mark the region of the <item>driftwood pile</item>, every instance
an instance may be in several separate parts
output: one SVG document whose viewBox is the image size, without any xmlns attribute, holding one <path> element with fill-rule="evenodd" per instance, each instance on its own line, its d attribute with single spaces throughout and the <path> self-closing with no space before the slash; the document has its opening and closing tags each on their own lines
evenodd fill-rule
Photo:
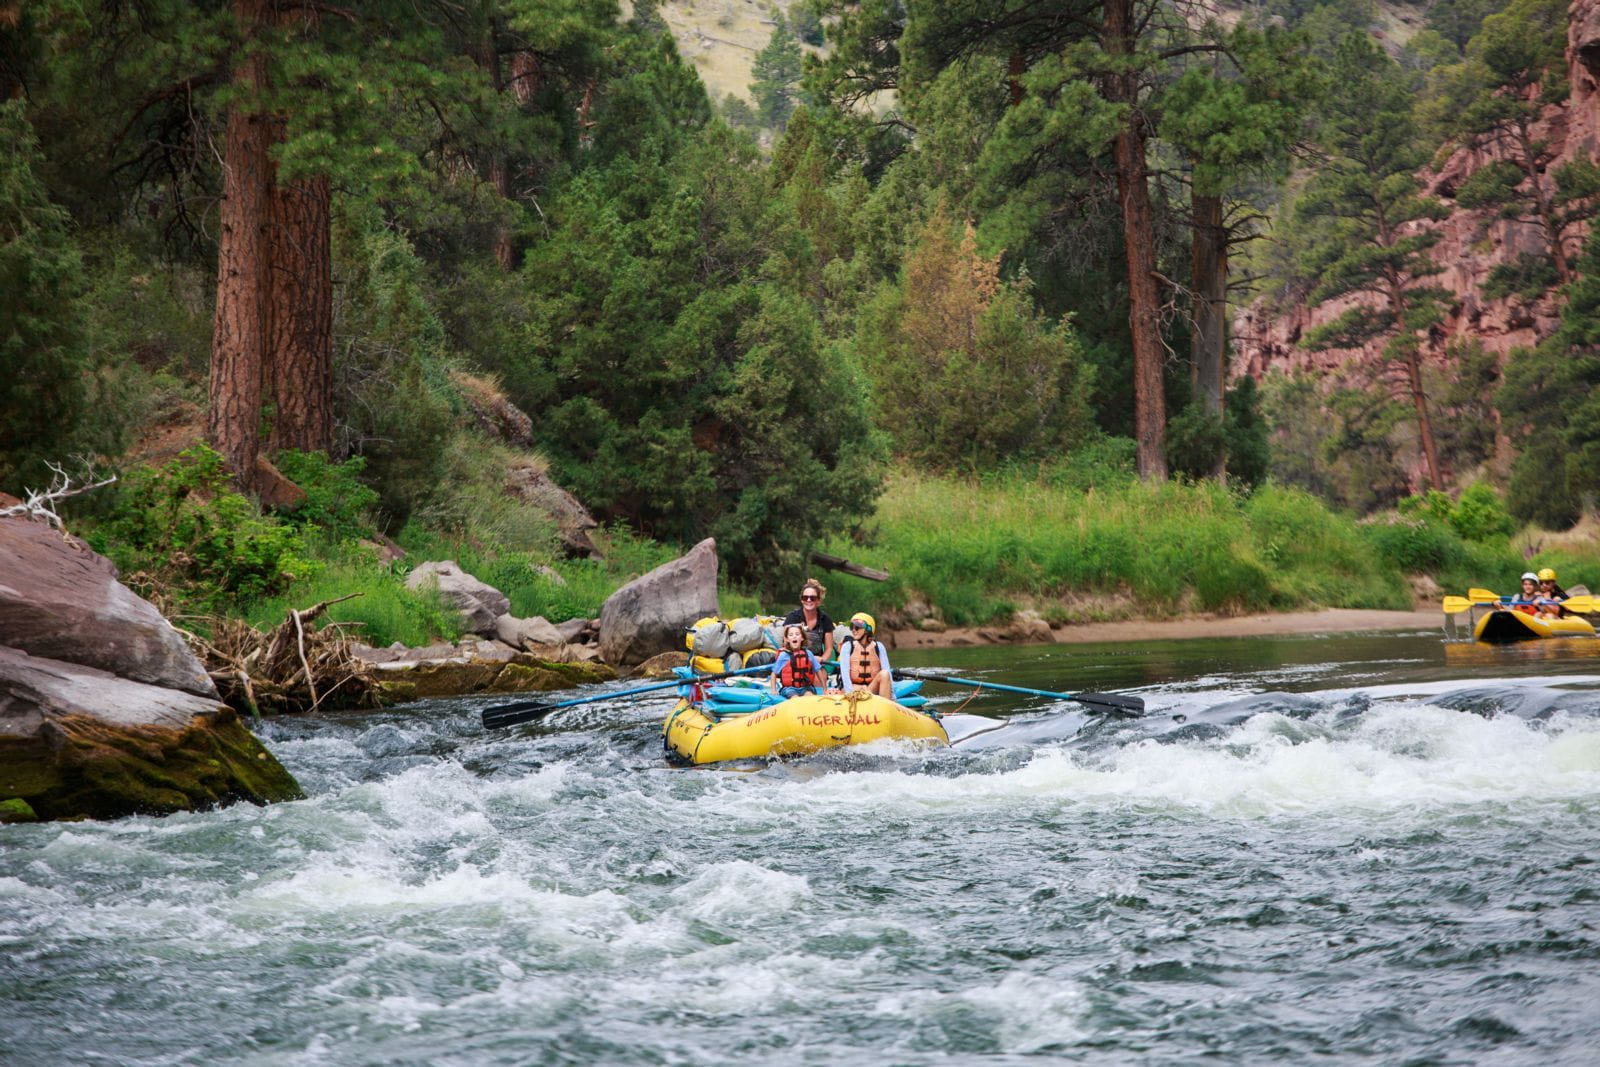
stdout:
<svg viewBox="0 0 1600 1067">
<path fill-rule="evenodd" d="M 373 707 L 381 703 L 378 686 L 366 667 L 351 653 L 351 639 L 343 629 L 354 624 L 327 621 L 319 630 L 310 625 L 331 606 L 360 593 L 321 602 L 308 609 L 291 610 L 282 622 L 265 634 L 237 619 L 215 619 L 210 640 L 188 635 L 227 704 L 255 716 L 265 713 L 294 713 L 336 708 Z"/>
</svg>

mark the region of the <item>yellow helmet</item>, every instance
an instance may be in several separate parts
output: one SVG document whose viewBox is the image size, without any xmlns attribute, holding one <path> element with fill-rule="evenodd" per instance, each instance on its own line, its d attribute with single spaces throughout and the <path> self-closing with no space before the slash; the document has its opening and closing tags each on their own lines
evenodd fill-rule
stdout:
<svg viewBox="0 0 1600 1067">
<path fill-rule="evenodd" d="M 1538 579 L 1541 581 L 1555 581 L 1557 577 L 1555 570 L 1547 567 L 1538 570 Z"/>
<path fill-rule="evenodd" d="M 863 612 L 857 612 L 849 620 L 851 624 L 860 623 L 864 625 L 867 631 L 871 632 L 875 632 L 875 621 L 872 615 Z"/>
</svg>

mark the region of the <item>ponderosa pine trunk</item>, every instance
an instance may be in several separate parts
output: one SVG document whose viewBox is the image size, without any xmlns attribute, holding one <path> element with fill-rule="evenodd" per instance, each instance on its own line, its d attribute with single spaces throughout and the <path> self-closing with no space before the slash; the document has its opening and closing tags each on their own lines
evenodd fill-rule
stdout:
<svg viewBox="0 0 1600 1067">
<path fill-rule="evenodd" d="M 232 73 L 235 95 L 227 114 L 219 224 L 218 279 L 210 368 L 207 436 L 248 492 L 256 488 L 255 462 L 260 448 L 263 356 L 267 338 L 265 293 L 268 286 L 270 198 L 270 161 L 268 155 L 273 135 L 273 121 L 258 108 L 267 75 L 265 56 L 249 52 Z M 270 17 L 271 0 L 235 0 L 234 14 L 242 40 L 257 40 Z"/>
<path fill-rule="evenodd" d="M 1420 441 L 1430 488 L 1443 492 L 1444 484 L 1431 424 L 1431 419 L 1421 372 L 1421 342 L 1419 338 L 1407 336 L 1406 316 L 1408 305 L 1403 284 L 1398 276 L 1390 274 L 1388 278 L 1388 299 L 1397 327 L 1397 334 L 1404 346 L 1403 361 L 1408 387 L 1417 415 Z"/>
<path fill-rule="evenodd" d="M 332 451 L 334 443 L 332 341 L 331 234 L 330 182 L 326 174 L 274 185 L 271 192 L 270 285 L 267 296 L 268 345 L 264 354 L 263 399 L 271 408 L 269 450 Z"/>
<path fill-rule="evenodd" d="M 1223 206 L 1221 196 L 1193 196 L 1194 225 L 1192 243 L 1192 282 L 1194 290 L 1193 333 L 1191 340 L 1192 383 L 1195 399 L 1205 411 L 1220 420 L 1224 413 L 1225 382 L 1227 235 L 1223 225 Z M 1226 478 L 1226 453 L 1219 453 L 1208 475 L 1219 480 Z"/>
<path fill-rule="evenodd" d="M 1106 97 L 1128 107 L 1112 145 L 1122 217 L 1129 285 L 1129 311 L 1133 355 L 1136 455 L 1139 476 L 1148 480 L 1164 480 L 1167 476 L 1164 448 L 1165 412 L 1159 320 L 1159 305 L 1155 277 L 1152 216 L 1146 168 L 1146 139 L 1137 105 L 1137 81 L 1133 73 L 1118 73 L 1107 76 Z M 1135 43 L 1131 0 L 1105 0 L 1101 47 L 1112 57 L 1130 57 Z"/>
</svg>

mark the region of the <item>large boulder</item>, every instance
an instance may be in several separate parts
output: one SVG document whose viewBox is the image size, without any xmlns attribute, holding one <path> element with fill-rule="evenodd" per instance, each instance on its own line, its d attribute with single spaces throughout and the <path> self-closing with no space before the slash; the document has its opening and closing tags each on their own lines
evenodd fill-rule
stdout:
<svg viewBox="0 0 1600 1067">
<path fill-rule="evenodd" d="M 510 601 L 503 593 L 462 570 L 455 561 L 429 561 L 419 565 L 407 576 L 406 585 L 412 589 L 435 588 L 446 604 L 460 612 L 466 632 L 494 637 L 497 617 L 508 613 Z"/>
<path fill-rule="evenodd" d="M 601 608 L 599 649 L 602 660 L 615 665 L 628 666 L 641 663 L 660 652 L 682 649 L 684 631 L 699 618 L 717 614 L 717 560 L 714 539 L 707 538 L 682 557 L 662 565 L 619 589 L 606 600 Z"/>
<path fill-rule="evenodd" d="M 218 694 L 203 665 L 158 610 L 119 582 L 115 566 L 80 542 L 40 519 L 13 516 L 0 520 L 0 643 L 36 656 L 63 660 L 114 673 L 132 680 L 212 698 Z"/>
<path fill-rule="evenodd" d="M 21 811 L 48 819 L 105 818 L 137 813 L 162 814 L 247 800 L 262 803 L 302 796 L 293 778 L 220 700 L 204 669 L 158 612 L 119 583 L 111 563 L 41 519 L 15 515 L 0 518 L 0 807 L 11 820 Z"/>
<path fill-rule="evenodd" d="M 42 819 L 112 818 L 133 814 L 162 814 L 220 806 L 244 799 L 259 804 L 303 797 L 296 781 L 239 720 L 236 712 L 216 699 L 130 680 L 95 668 L 30 655 L 17 649 L 0 646 L 0 800 L 21 799 Z"/>
</svg>

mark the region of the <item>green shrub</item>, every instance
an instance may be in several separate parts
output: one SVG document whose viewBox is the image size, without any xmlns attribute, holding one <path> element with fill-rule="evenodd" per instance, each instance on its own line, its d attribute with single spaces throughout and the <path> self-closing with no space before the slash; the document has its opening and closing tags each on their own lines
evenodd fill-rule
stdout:
<svg viewBox="0 0 1600 1067">
<path fill-rule="evenodd" d="M 315 525 L 331 540 L 344 541 L 370 536 L 373 528 L 367 516 L 378 501 L 378 493 L 359 482 L 359 476 L 365 468 L 365 459 L 358 456 L 336 465 L 324 454 L 285 450 L 277 455 L 275 462 L 280 471 L 307 494 L 304 503 L 286 513 L 292 520 L 303 525 Z"/>
<path fill-rule="evenodd" d="M 300 533 L 292 527 L 262 516 L 248 499 L 233 490 L 222 456 L 202 443 L 187 450 L 163 467 L 137 470 L 124 481 L 113 512 L 90 533 L 90 544 L 113 560 L 130 583 L 172 597 L 180 606 L 205 612 L 223 612 L 260 597 L 277 595 L 318 568 L 306 555 L 306 545 Z"/>
<path fill-rule="evenodd" d="M 381 648 L 397 641 L 412 647 L 457 639 L 462 633 L 460 614 L 443 606 L 435 592 L 408 590 L 399 576 L 369 557 L 348 556 L 328 565 L 310 580 L 295 585 L 292 592 L 254 601 L 244 608 L 243 616 L 252 626 L 265 630 L 283 621 L 290 609 L 306 609 L 324 600 L 333 600 L 355 592 L 362 595 L 329 606 L 325 619 L 350 624 L 346 631 L 351 638 Z"/>
</svg>

